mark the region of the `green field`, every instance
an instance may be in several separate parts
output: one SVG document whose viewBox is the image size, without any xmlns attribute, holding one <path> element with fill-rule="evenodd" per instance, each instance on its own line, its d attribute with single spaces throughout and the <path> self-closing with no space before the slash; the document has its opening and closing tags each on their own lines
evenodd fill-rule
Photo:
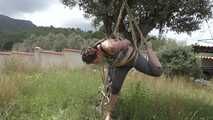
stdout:
<svg viewBox="0 0 213 120">
<path fill-rule="evenodd" d="M 101 85 L 100 74 L 96 69 L 96 71 L 91 68 L 73 70 L 52 68 L 51 70 L 34 70 L 25 69 L 20 72 L 18 72 L 16 68 L 6 72 L 1 72 L 0 81 L 0 120 L 101 120 L 99 114 L 96 110 L 96 106 L 98 103 L 97 97 L 98 93 L 98 87 Z M 213 90 L 211 86 L 204 87 L 199 85 L 196 85 L 183 77 L 178 77 L 173 80 L 167 80 L 164 76 L 157 78 L 149 77 L 141 73 L 131 71 L 125 82 L 122 90 L 117 108 L 114 114 L 114 120 L 213 120 Z"/>
</svg>

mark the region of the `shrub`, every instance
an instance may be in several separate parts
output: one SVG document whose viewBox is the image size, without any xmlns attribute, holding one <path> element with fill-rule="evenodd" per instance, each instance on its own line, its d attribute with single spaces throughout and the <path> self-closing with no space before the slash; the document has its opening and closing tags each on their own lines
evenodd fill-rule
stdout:
<svg viewBox="0 0 213 120">
<path fill-rule="evenodd" d="M 195 77 L 200 77 L 201 73 L 200 65 L 200 61 L 196 58 L 196 54 L 193 51 L 191 47 L 187 46 L 169 46 L 162 48 L 159 52 L 159 58 L 163 66 L 165 75 L 169 77 L 171 77 L 175 75 L 183 75 Z"/>
</svg>

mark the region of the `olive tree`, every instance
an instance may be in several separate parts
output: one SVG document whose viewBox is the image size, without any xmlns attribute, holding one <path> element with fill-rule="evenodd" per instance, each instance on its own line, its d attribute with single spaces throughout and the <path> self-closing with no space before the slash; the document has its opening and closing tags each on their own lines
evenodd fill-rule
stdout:
<svg viewBox="0 0 213 120">
<path fill-rule="evenodd" d="M 161 32 L 166 29 L 179 33 L 184 32 L 191 33 L 191 32 L 199 29 L 202 22 L 209 20 L 212 16 L 212 4 L 211 0 L 126 0 L 129 6 L 134 17 L 138 21 L 138 26 L 141 28 L 145 38 L 151 30 L 157 29 Z M 103 23 L 106 35 L 112 34 L 114 28 L 118 17 L 121 6 L 122 6 L 123 0 L 62 0 L 63 4 L 72 8 L 73 6 L 78 5 L 85 13 L 85 17 L 91 17 L 95 18 L 94 21 L 95 24 Z M 131 39 L 131 35 L 130 35 L 126 26 L 128 26 L 128 17 L 127 11 L 124 11 L 121 18 L 121 23 L 119 27 L 119 32 L 123 34 L 127 38 Z"/>
</svg>

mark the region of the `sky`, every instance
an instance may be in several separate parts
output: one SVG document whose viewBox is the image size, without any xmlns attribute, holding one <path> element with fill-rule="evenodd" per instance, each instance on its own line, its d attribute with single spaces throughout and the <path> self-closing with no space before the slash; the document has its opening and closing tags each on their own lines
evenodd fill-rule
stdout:
<svg viewBox="0 0 213 120">
<path fill-rule="evenodd" d="M 66 7 L 59 1 L 61 0 L 0 0 L 0 14 L 6 15 L 13 18 L 20 19 L 28 20 L 32 21 L 35 25 L 40 26 L 49 26 L 51 25 L 55 27 L 63 27 L 67 28 L 69 27 L 80 28 L 83 30 L 94 30 L 91 23 L 91 19 L 86 18 L 82 15 L 85 13 L 78 8 L 79 7 L 75 7 L 72 9 Z M 200 44 L 204 44 L 213 45 L 213 42 L 209 41 L 203 42 L 199 42 L 196 40 L 203 39 L 209 39 L 213 38 L 213 20 L 211 20 L 207 23 L 203 23 L 200 30 L 194 32 L 190 35 L 185 34 L 187 33 L 179 34 L 169 31 L 163 34 L 163 36 L 171 38 L 176 39 L 181 42 L 185 42 L 187 44 L 193 44 L 198 42 Z M 154 35 L 158 35 L 158 31 L 154 30 L 149 34 Z"/>
</svg>

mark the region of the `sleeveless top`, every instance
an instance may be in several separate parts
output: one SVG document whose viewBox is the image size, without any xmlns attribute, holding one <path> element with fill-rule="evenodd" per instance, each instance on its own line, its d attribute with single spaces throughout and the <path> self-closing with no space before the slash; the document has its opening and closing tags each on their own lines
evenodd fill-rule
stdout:
<svg viewBox="0 0 213 120">
<path fill-rule="evenodd" d="M 112 65 L 112 66 L 119 67 L 126 65 L 131 61 L 136 59 L 138 54 L 137 50 L 136 50 L 130 45 L 125 49 L 123 49 L 113 55 L 109 54 L 103 47 L 101 43 L 105 40 L 100 40 L 102 41 L 98 41 L 95 45 L 96 49 L 99 44 L 100 46 L 100 48 L 107 62 L 108 63 Z"/>
</svg>

